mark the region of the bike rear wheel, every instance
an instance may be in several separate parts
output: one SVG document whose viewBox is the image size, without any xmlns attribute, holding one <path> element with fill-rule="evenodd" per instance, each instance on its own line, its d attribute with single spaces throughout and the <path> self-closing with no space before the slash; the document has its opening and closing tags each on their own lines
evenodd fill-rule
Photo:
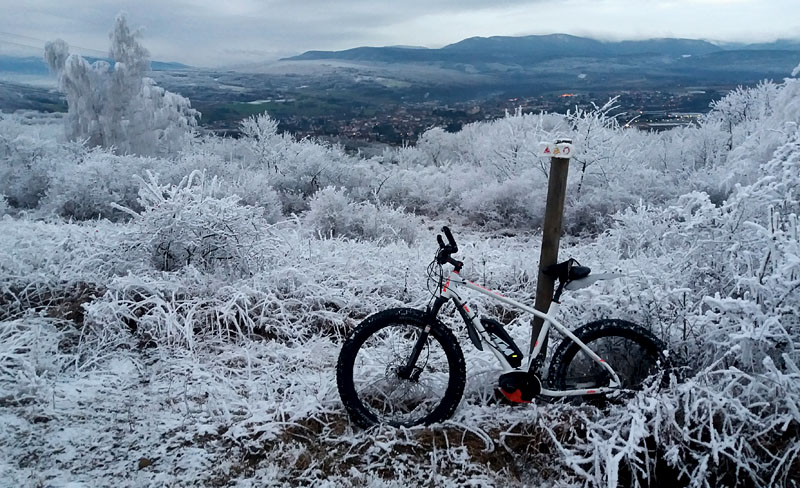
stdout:
<svg viewBox="0 0 800 488">
<path fill-rule="evenodd" d="M 439 422 L 449 418 L 455 410 L 462 396 L 466 378 L 464 357 L 457 341 L 449 329 L 420 310 L 412 309 L 392 309 L 369 316 L 348 338 L 342 348 L 337 365 L 337 385 L 343 404 L 353 421 L 363 427 L 383 423 L 396 426 L 409 426 Z M 399 371 L 405 366 L 414 347 L 426 326 L 431 327 L 411 375 L 404 379 Z"/>
<path fill-rule="evenodd" d="M 594 352 L 611 366 L 618 375 L 623 390 L 640 390 L 649 381 L 654 379 L 661 380 L 668 367 L 668 361 L 664 344 L 649 332 L 641 327 L 628 321 L 612 319 L 606 319 L 587 324 L 574 331 L 575 335 Z M 548 373 L 548 381 L 552 389 L 559 390 L 590 389 L 608 386 L 611 381 L 611 376 L 604 367 L 596 362 L 581 349 L 578 344 L 567 338 L 563 340 L 554 353 Z M 599 398 L 596 394 L 584 398 Z"/>
</svg>

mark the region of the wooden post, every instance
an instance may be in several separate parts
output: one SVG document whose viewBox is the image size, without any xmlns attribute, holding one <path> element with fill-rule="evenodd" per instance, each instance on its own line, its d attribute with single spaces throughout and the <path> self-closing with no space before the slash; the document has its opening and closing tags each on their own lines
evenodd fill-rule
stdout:
<svg viewBox="0 0 800 488">
<path fill-rule="evenodd" d="M 551 303 L 554 291 L 554 280 L 541 272 L 542 268 L 557 263 L 559 246 L 562 227 L 570 154 L 572 150 L 570 146 L 565 150 L 558 145 L 571 144 L 571 140 L 562 139 L 556 141 L 555 145 L 547 145 L 545 152 L 551 154 L 551 166 L 549 175 L 547 199 L 543 227 L 542 245 L 540 256 L 535 309 L 546 313 Z M 533 322 L 531 343 L 529 353 L 532 352 L 544 322 L 541 318 L 535 317 Z M 546 339 L 542 347 L 546 353 L 547 343 Z"/>
</svg>

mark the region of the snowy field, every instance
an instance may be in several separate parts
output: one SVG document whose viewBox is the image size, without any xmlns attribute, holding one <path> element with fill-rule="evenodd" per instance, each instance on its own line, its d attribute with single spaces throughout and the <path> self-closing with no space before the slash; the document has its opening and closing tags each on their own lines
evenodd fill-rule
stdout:
<svg viewBox="0 0 800 488">
<path fill-rule="evenodd" d="M 71 112 L 63 118 L 27 113 L 0 116 L 0 485 L 14 486 L 799 486 L 800 478 L 800 79 L 737 90 L 718 102 L 700 125 L 655 134 L 623 129 L 613 104 L 563 115 L 513 113 L 498 121 L 468 125 L 455 135 L 431 128 L 415 147 L 394 148 L 373 159 L 348 156 L 339 148 L 280 134 L 268 115 L 247 120 L 240 140 L 197 136 L 189 101 L 147 82 L 134 44 L 116 54 L 132 68 L 111 70 L 69 56 L 66 45 L 49 45 L 48 58 L 66 89 Z M 396 306 L 422 307 L 429 301 L 425 271 L 436 250 L 435 235 L 444 223 L 454 228 L 466 277 L 518 300 L 533 301 L 548 162 L 534 157 L 538 142 L 571 135 L 580 151 L 571 164 L 562 258 L 573 257 L 597 271 L 619 271 L 627 276 L 570 294 L 564 300 L 564 322 L 574 327 L 606 316 L 634 321 L 663 339 L 684 367 L 679 382 L 641 392 L 627 403 L 605 407 L 560 403 L 513 407 L 495 400 L 498 370 L 491 355 L 474 350 L 456 317 L 444 313 L 468 359 L 465 397 L 451 420 L 427 428 L 361 430 L 350 424 L 336 391 L 335 362 L 345 335 L 370 313 Z M 531 319 L 474 296 L 468 302 L 482 314 L 501 319 L 519 343 L 527 344 Z M 87 92 L 103 103 L 84 103 Z M 118 24 L 117 39 L 130 35 Z"/>
</svg>

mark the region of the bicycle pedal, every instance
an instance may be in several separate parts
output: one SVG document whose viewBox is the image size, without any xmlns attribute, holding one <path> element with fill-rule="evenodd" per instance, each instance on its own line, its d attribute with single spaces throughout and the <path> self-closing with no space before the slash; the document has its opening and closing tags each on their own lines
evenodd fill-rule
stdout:
<svg viewBox="0 0 800 488">
<path fill-rule="evenodd" d="M 522 371 L 513 371 L 502 375 L 499 377 L 499 389 L 506 399 L 514 403 L 531 403 L 534 397 L 541 392 L 541 381 L 536 375 Z"/>
</svg>

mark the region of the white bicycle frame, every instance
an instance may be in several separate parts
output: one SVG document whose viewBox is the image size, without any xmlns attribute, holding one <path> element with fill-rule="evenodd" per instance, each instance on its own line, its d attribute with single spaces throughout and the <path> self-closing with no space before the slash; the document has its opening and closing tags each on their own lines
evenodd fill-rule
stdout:
<svg viewBox="0 0 800 488">
<path fill-rule="evenodd" d="M 610 386 L 587 389 L 559 390 L 541 389 L 540 395 L 554 397 L 596 395 L 614 392 L 618 392 L 621 384 L 618 376 L 611 366 L 601 358 L 576 336 L 562 324 L 553 317 L 558 311 L 560 302 L 552 302 L 546 314 L 463 278 L 452 268 L 447 280 L 436 296 L 453 300 L 456 306 L 464 312 L 463 316 L 467 318 L 477 332 L 482 344 L 488 347 L 493 353 L 503 367 L 504 372 L 519 371 L 528 371 L 533 361 L 537 359 L 542 352 L 542 346 L 551 326 L 578 345 L 589 357 L 607 370 L 611 377 Z M 485 329 L 476 313 L 470 311 L 466 304 L 461 298 L 457 290 L 462 286 L 487 296 L 495 300 L 532 314 L 543 319 L 544 323 L 535 342 L 524 369 L 520 367 L 516 368 L 512 367 L 494 343 L 491 336 Z"/>
</svg>

